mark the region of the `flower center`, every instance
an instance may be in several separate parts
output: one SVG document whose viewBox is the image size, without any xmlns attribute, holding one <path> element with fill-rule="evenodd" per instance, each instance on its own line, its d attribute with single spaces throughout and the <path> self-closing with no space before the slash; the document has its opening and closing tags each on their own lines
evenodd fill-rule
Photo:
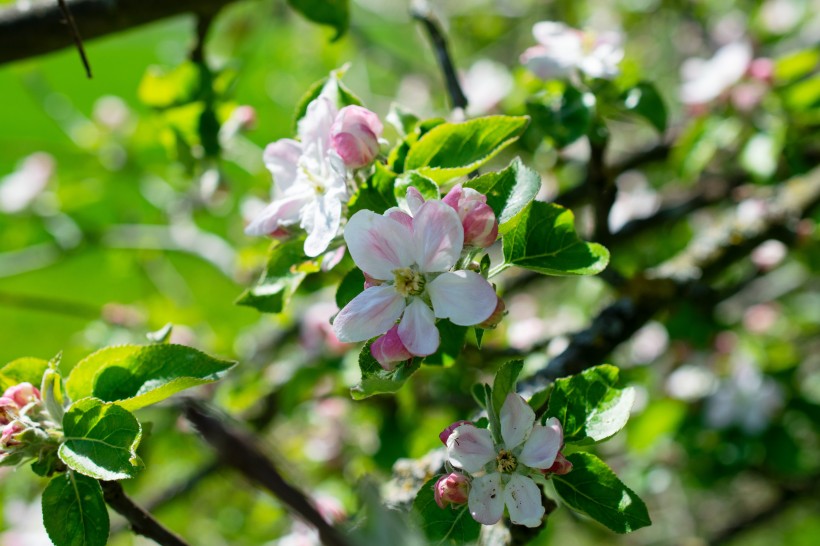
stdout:
<svg viewBox="0 0 820 546">
<path fill-rule="evenodd" d="M 517 461 L 511 452 L 505 450 L 501 450 L 498 455 L 496 459 L 497 467 L 498 472 L 503 473 L 512 473 L 517 467 Z"/>
<path fill-rule="evenodd" d="M 395 277 L 395 288 L 402 296 L 415 296 L 419 295 L 423 292 L 426 280 L 421 273 L 411 268 L 407 267 L 394 270 L 393 273 Z"/>
</svg>

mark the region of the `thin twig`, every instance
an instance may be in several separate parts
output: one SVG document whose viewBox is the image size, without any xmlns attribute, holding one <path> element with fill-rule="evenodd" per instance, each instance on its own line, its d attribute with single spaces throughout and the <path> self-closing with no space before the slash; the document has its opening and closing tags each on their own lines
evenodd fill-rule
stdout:
<svg viewBox="0 0 820 546">
<path fill-rule="evenodd" d="M 0 292 L 0 307 L 6 306 L 58 314 L 90 320 L 100 318 L 101 312 L 100 308 L 81 302 L 65 300 L 34 295 L 15 294 L 4 292 Z"/>
<path fill-rule="evenodd" d="M 163 546 L 189 546 L 186 542 L 167 529 L 147 512 L 133 502 L 124 492 L 120 483 L 115 481 L 103 481 L 99 481 L 103 491 L 104 498 L 107 504 L 128 521 L 134 533 L 144 536 Z"/>
<path fill-rule="evenodd" d="M 204 63 L 204 47 L 207 35 L 215 15 L 208 13 L 203 13 L 201 14 L 197 14 L 196 23 L 196 41 L 194 46 L 191 51 L 189 56 L 191 60 L 196 63 Z"/>
<path fill-rule="evenodd" d="M 58 3 L 61 10 L 70 29 L 72 37 L 76 46 L 86 71 L 87 76 L 90 80 L 92 77 L 92 71 L 84 47 L 82 39 L 73 16 L 65 1 L 66 0 L 58 0 Z"/>
<path fill-rule="evenodd" d="M 434 49 L 439 65 L 444 76 L 447 89 L 453 108 L 467 109 L 468 101 L 460 85 L 448 47 L 447 41 L 438 23 L 430 11 L 427 5 L 417 6 L 412 9 L 412 17 L 422 23 L 428 35 Z"/>
</svg>

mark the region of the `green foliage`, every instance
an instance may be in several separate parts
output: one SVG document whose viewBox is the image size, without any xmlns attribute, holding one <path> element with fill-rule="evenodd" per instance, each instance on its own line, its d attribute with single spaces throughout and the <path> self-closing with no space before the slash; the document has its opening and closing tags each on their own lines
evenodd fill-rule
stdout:
<svg viewBox="0 0 820 546">
<path fill-rule="evenodd" d="M 557 148 L 562 148 L 572 143 L 589 132 L 594 115 L 595 96 L 588 92 L 583 92 L 571 85 L 567 84 L 562 88 L 551 88 L 535 95 L 527 101 L 527 111 L 533 121 L 533 126 L 552 141 Z"/>
<path fill-rule="evenodd" d="M 55 546 L 105 546 L 108 540 L 109 530 L 109 519 L 100 485 L 95 479 L 70 471 L 53 478 L 43 492 L 42 500 L 43 522 L 50 538 Z"/>
<path fill-rule="evenodd" d="M 298 101 L 293 120 L 293 132 L 298 133 L 298 123 L 306 114 L 309 104 L 319 96 L 326 85 L 332 80 L 332 85 L 336 86 L 340 106 L 355 105 L 362 105 L 361 99 L 352 92 L 341 80 L 346 71 L 346 66 L 332 72 L 331 75 L 313 83 L 305 93 Z"/>
<path fill-rule="evenodd" d="M 137 91 L 138 97 L 145 105 L 159 109 L 164 109 L 187 104 L 202 99 L 208 77 L 202 64 L 191 62 L 186 62 L 169 69 L 156 66 L 149 67 L 144 74 Z"/>
<path fill-rule="evenodd" d="M 433 128 L 409 148 L 404 166 L 405 170 L 417 170 L 422 174 L 440 183 L 467 174 L 480 167 L 517 139 L 522 133 L 530 120 L 526 117 L 490 116 L 459 123 L 443 123 Z"/>
<path fill-rule="evenodd" d="M 119 406 L 132 411 L 161 401 L 185 389 L 219 380 L 236 363 L 216 359 L 190 347 L 171 344 L 157 344 L 144 346 L 128 345 L 105 348 L 90 355 L 75 366 L 66 382 L 67 393 L 74 401 L 92 396 L 106 402 L 117 402 Z"/>
<path fill-rule="evenodd" d="M 600 244 L 583 242 L 575 231 L 574 216 L 571 211 L 558 205 L 536 201 L 532 201 L 509 222 L 503 240 L 503 251 L 505 264 L 518 266 L 548 275 L 591 275 L 599 273 L 605 269 L 609 261 L 609 251 Z"/>
<path fill-rule="evenodd" d="M 541 187 L 541 177 L 537 172 L 525 166 L 520 158 L 515 158 L 505 170 L 497 172 L 490 172 L 467 181 L 463 186 L 474 189 L 487 196 L 487 203 L 493 210 L 499 222 L 499 233 L 504 234 L 510 226 L 510 222 L 528 203 L 534 199 Z"/>
<path fill-rule="evenodd" d="M 588 444 L 601 442 L 611 437 L 623 428 L 629 418 L 635 395 L 633 388 L 620 389 L 615 386 L 618 379 L 618 369 L 610 365 L 602 365 L 588 369 L 578 375 L 559 379 L 555 381 L 549 401 L 549 406 L 545 417 L 556 417 L 562 424 L 565 442 L 575 444 Z"/>
<path fill-rule="evenodd" d="M 345 275 L 337 289 L 335 298 L 337 307 L 342 309 L 359 294 L 363 292 L 365 279 L 363 272 L 359 269 L 355 267 Z"/>
<path fill-rule="evenodd" d="M 509 393 L 514 393 L 517 379 L 523 368 L 523 360 L 513 360 L 505 363 L 497 372 L 493 383 L 492 394 L 492 402 L 495 412 L 500 415 L 501 409 L 506 398 Z"/>
<path fill-rule="evenodd" d="M 349 24 L 349 0 L 287 0 L 288 4 L 294 9 L 313 22 L 329 26 L 335 29 L 336 33 L 333 40 L 337 40 L 347 31 Z"/>
<path fill-rule="evenodd" d="M 236 301 L 236 304 L 251 307 L 263 313 L 280 313 L 308 274 L 319 270 L 314 260 L 308 258 L 304 253 L 304 237 L 297 237 L 284 241 L 276 241 L 272 244 L 265 269 L 256 283 L 242 293 Z"/>
<path fill-rule="evenodd" d="M 45 372 L 49 365 L 48 361 L 41 359 L 29 357 L 23 357 L 12 361 L 0 368 L 0 390 L 4 390 L 17 384 L 27 382 L 35 386 L 39 386 Z"/>
<path fill-rule="evenodd" d="M 419 191 L 425 200 L 434 199 L 438 199 L 441 197 L 438 185 L 431 179 L 416 172 L 409 172 L 399 177 L 395 182 L 394 192 L 397 199 L 403 199 L 406 195 L 408 188 L 413 187 Z"/>
<path fill-rule="evenodd" d="M 648 121 L 659 133 L 663 133 L 666 129 L 667 123 L 667 112 L 666 107 L 662 98 L 656 87 L 650 82 L 643 81 L 624 91 L 621 97 L 624 106 L 626 110 Z"/>
<path fill-rule="evenodd" d="M 361 350 L 358 361 L 361 374 L 361 380 L 359 384 L 351 388 L 351 394 L 354 399 L 359 400 L 378 394 L 391 393 L 398 391 L 409 377 L 419 369 L 419 361 L 415 359 L 401 363 L 392 371 L 385 370 L 373 357 L 370 351 L 371 339 Z"/>
<path fill-rule="evenodd" d="M 555 489 L 568 506 L 591 517 L 617 533 L 628 533 L 652 524 L 646 506 L 637 494 L 623 484 L 605 463 L 592 454 L 580 452 L 571 454 L 567 458 L 573 465 L 572 471 L 565 475 L 552 477 Z"/>
<path fill-rule="evenodd" d="M 438 349 L 432 354 L 424 357 L 423 364 L 448 366 L 454 363 L 463 349 L 468 328 L 463 326 L 456 325 L 447 319 L 442 319 L 437 322 L 436 326 L 440 335 L 440 343 Z"/>
<path fill-rule="evenodd" d="M 434 118 L 423 120 L 405 128 L 406 135 L 390 152 L 387 159 L 387 165 L 389 169 L 397 173 L 403 173 L 405 170 L 405 164 L 408 152 L 426 133 L 445 122 L 444 118 Z"/>
<path fill-rule="evenodd" d="M 136 449 L 141 439 L 142 433 L 140 424 L 130 412 L 113 403 L 105 403 L 95 398 L 85 398 L 72 404 L 64 416 L 63 423 L 64 441 L 59 449 L 59 458 L 70 468 L 89 477 L 108 481 L 132 478 L 143 465 L 136 453 Z"/>
<path fill-rule="evenodd" d="M 360 210 L 370 210 L 376 213 L 382 213 L 388 209 L 397 205 L 395 189 L 397 175 L 386 167 L 380 163 L 376 163 L 374 172 L 359 188 L 356 193 L 352 196 L 348 205 L 349 211 L 351 215 Z"/>
<path fill-rule="evenodd" d="M 481 525 L 472 518 L 467 505 L 453 506 L 443 509 L 439 507 L 435 501 L 433 488 L 438 478 L 433 478 L 425 483 L 419 491 L 413 503 L 413 512 L 430 545 L 461 545 L 470 543 L 478 539 Z"/>
</svg>

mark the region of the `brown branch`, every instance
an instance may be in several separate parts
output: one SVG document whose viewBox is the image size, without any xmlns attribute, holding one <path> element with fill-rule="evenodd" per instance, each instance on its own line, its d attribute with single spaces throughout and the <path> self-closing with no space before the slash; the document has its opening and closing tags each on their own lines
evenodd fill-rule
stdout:
<svg viewBox="0 0 820 546">
<path fill-rule="evenodd" d="M 65 18 L 66 22 L 70 28 L 71 34 L 76 46 L 89 79 L 92 79 L 92 71 L 84 48 L 82 39 L 70 9 L 67 5 L 65 0 L 58 0 L 59 6 Z"/>
<path fill-rule="evenodd" d="M 417 20 L 422 23 L 433 46 L 440 67 L 443 74 L 448 92 L 453 108 L 459 108 L 466 109 L 468 102 L 459 82 L 446 39 L 438 23 L 434 18 L 428 7 L 425 6 L 413 9 L 412 16 Z"/>
<path fill-rule="evenodd" d="M 103 481 L 99 481 L 102 488 L 105 502 L 128 521 L 134 533 L 144 536 L 163 546 L 188 546 L 188 544 L 166 528 L 148 513 L 133 502 L 124 492 L 120 483 L 116 481 Z"/>
</svg>

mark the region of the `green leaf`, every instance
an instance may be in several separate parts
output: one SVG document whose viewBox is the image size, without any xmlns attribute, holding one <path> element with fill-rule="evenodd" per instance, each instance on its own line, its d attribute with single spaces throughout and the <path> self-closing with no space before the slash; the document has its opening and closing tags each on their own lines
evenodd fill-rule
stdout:
<svg viewBox="0 0 820 546">
<path fill-rule="evenodd" d="M 493 385 L 492 392 L 492 399 L 495 412 L 499 415 L 504 402 L 508 394 L 515 391 L 515 387 L 517 379 L 523 368 L 523 360 L 512 360 L 503 364 L 496 374 Z"/>
<path fill-rule="evenodd" d="M 10 387 L 14 386 L 21 383 L 27 382 L 37 387 L 41 385 L 42 378 L 49 365 L 48 361 L 42 359 L 30 357 L 22 357 L 12 361 L 0 368 L 0 389 L 4 391 Z"/>
<path fill-rule="evenodd" d="M 374 340 L 370 340 L 362 349 L 359 356 L 359 365 L 361 373 L 361 380 L 359 384 L 351 388 L 351 395 L 353 399 L 360 400 L 378 394 L 397 392 L 409 377 L 419 369 L 418 359 L 414 359 L 400 364 L 392 371 L 385 370 L 373 357 L 370 351 L 370 347 Z"/>
<path fill-rule="evenodd" d="M 55 546 L 103 546 L 107 543 L 110 527 L 108 514 L 100 484 L 94 479 L 70 471 L 53 478 L 43 492 L 42 501 L 43 523 L 50 538 Z"/>
<path fill-rule="evenodd" d="M 549 399 L 552 391 L 552 385 L 549 386 L 536 392 L 535 391 L 528 402 L 530 406 L 536 413 L 538 416 L 538 410 L 543 409 L 545 405 Z"/>
<path fill-rule="evenodd" d="M 45 371 L 40 386 L 40 390 L 44 406 L 54 422 L 58 423 L 62 421 L 65 411 L 65 401 L 63 393 L 63 383 L 61 375 L 54 369 L 49 368 Z"/>
<path fill-rule="evenodd" d="M 815 71 L 820 63 L 820 49 L 812 48 L 789 53 L 775 60 L 774 78 L 779 81 L 789 82 L 803 77 Z"/>
<path fill-rule="evenodd" d="M 139 422 L 130 412 L 114 403 L 107 403 L 95 398 L 85 398 L 76 402 L 70 406 L 63 419 L 63 431 L 65 438 L 58 452 L 60 459 L 69 467 L 84 475 L 108 481 L 132 478 L 143 465 L 135 452 L 141 438 L 141 428 Z"/>
<path fill-rule="evenodd" d="M 375 169 L 373 173 L 351 198 L 348 205 L 350 215 L 361 210 L 370 210 L 378 214 L 381 214 L 388 209 L 397 205 L 396 195 L 394 189 L 397 175 L 379 162 L 375 162 Z"/>
<path fill-rule="evenodd" d="M 320 95 L 325 85 L 332 80 L 336 86 L 337 92 L 337 100 L 340 106 L 355 105 L 362 106 L 362 101 L 348 88 L 343 84 L 340 80 L 346 71 L 346 66 L 335 70 L 328 76 L 312 84 L 304 95 L 300 99 L 297 105 L 293 121 L 293 131 L 298 132 L 298 122 L 305 116 L 309 104 Z"/>
<path fill-rule="evenodd" d="M 339 309 L 343 308 L 359 294 L 364 290 L 365 277 L 362 271 L 357 268 L 353 268 L 350 272 L 348 272 L 342 280 L 336 292 L 335 299 Z"/>
<path fill-rule="evenodd" d="M 471 390 L 471 394 L 477 403 L 481 408 L 487 408 L 487 401 L 485 388 L 485 384 L 476 383 L 478 384 L 474 384 Z"/>
<path fill-rule="evenodd" d="M 591 517 L 617 533 L 628 533 L 652 524 L 646 506 L 637 494 L 623 484 L 605 463 L 590 453 L 578 452 L 567 457 L 574 467 L 567 475 L 552 477 L 555 489 L 569 507 Z"/>
<path fill-rule="evenodd" d="M 440 335 L 440 343 L 436 352 L 424 358 L 423 361 L 425 364 L 447 366 L 452 365 L 460 354 L 465 342 L 465 339 L 468 328 L 463 326 L 456 325 L 447 319 L 441 319 L 436 325 Z"/>
<path fill-rule="evenodd" d="M 740 163 L 745 170 L 759 180 L 765 180 L 770 178 L 776 171 L 779 159 L 782 154 L 782 139 L 777 139 L 772 134 L 764 133 L 757 133 L 748 140 L 740 155 Z"/>
<path fill-rule="evenodd" d="M 473 519 L 466 504 L 461 506 L 452 506 L 442 509 L 436 504 L 433 487 L 439 477 L 435 477 L 424 484 L 417 494 L 413 504 L 413 511 L 430 545 L 463 545 L 476 541 L 482 526 Z"/>
<path fill-rule="evenodd" d="M 627 111 L 631 112 L 645 119 L 661 134 L 665 131 L 667 124 L 667 111 L 665 105 L 661 96 L 654 85 L 648 82 L 641 82 L 633 87 L 624 91 L 622 97 L 623 104 Z"/>
<path fill-rule="evenodd" d="M 419 118 L 414 114 L 398 104 L 392 103 L 386 117 L 386 121 L 393 125 L 402 137 L 403 137 L 411 133 L 419 122 Z"/>
<path fill-rule="evenodd" d="M 403 199 L 406 197 L 407 189 L 414 186 L 421 194 L 425 200 L 438 199 L 441 197 L 439 187 L 433 180 L 416 172 L 410 172 L 400 176 L 396 181 L 394 188 L 394 192 L 396 199 Z"/>
<path fill-rule="evenodd" d="M 186 104 L 196 101 L 201 97 L 207 80 L 203 65 L 191 62 L 186 62 L 168 70 L 158 66 L 152 66 L 147 69 L 137 89 L 138 98 L 146 105 L 154 108 L 163 109 Z"/>
<path fill-rule="evenodd" d="M 440 182 L 468 174 L 483 165 L 521 135 L 529 122 L 529 117 L 490 116 L 459 123 L 443 123 L 432 129 L 410 147 L 404 166 L 407 171 L 416 170 L 434 180 Z"/>
<path fill-rule="evenodd" d="M 558 148 L 562 148 L 572 143 L 589 132 L 592 125 L 595 105 L 595 96 L 588 92 L 582 92 L 569 84 L 562 90 L 545 91 L 536 95 L 527 102 L 527 111 L 532 118 L 534 126 L 551 139 Z"/>
<path fill-rule="evenodd" d="M 403 173 L 405 170 L 405 163 L 408 152 L 413 145 L 428 132 L 446 121 L 444 118 L 431 118 L 417 123 L 413 126 L 412 131 L 408 131 L 407 135 L 391 150 L 388 156 L 387 166 L 396 173 Z"/>
<path fill-rule="evenodd" d="M 562 424 L 565 442 L 579 444 L 598 443 L 611 437 L 623 428 L 629 418 L 635 395 L 634 388 L 619 389 L 615 387 L 618 379 L 618 369 L 610 365 L 601 365 L 589 369 L 578 375 L 559 379 L 554 383 L 546 417 L 556 417 Z"/>
<path fill-rule="evenodd" d="M 496 214 L 499 224 L 499 232 L 503 235 L 509 226 L 511 221 L 527 204 L 533 200 L 541 187 L 541 177 L 537 172 L 525 166 L 519 158 L 515 158 L 507 168 L 498 172 L 490 172 L 468 181 L 463 185 L 486 195 L 488 204 Z"/>
<path fill-rule="evenodd" d="M 609 261 L 609 251 L 600 244 L 583 242 L 575 232 L 574 217 L 571 211 L 555 204 L 532 201 L 509 222 L 509 226 L 503 237 L 503 252 L 506 265 L 515 265 L 547 275 L 590 275 L 599 273 L 604 270 Z"/>
<path fill-rule="evenodd" d="M 270 249 L 266 268 L 256 283 L 241 294 L 236 301 L 237 305 L 252 307 L 263 313 L 280 313 L 306 276 L 315 262 L 306 256 L 303 249 L 304 243 L 304 238 L 300 237 L 284 241 L 275 241 Z"/>
<path fill-rule="evenodd" d="M 236 363 L 217 359 L 190 347 L 172 344 L 157 344 L 145 346 L 127 345 L 105 348 L 90 355 L 76 365 L 66 381 L 66 391 L 73 400 L 93 396 L 107 402 L 117 402 L 122 407 L 131 411 L 159 402 L 185 389 L 219 380 Z"/>
<path fill-rule="evenodd" d="M 349 24 L 349 4 L 348 0 L 287 0 L 287 3 L 295 10 L 311 21 L 334 28 L 336 32 L 333 41 L 337 40 L 347 31 Z"/>
</svg>

